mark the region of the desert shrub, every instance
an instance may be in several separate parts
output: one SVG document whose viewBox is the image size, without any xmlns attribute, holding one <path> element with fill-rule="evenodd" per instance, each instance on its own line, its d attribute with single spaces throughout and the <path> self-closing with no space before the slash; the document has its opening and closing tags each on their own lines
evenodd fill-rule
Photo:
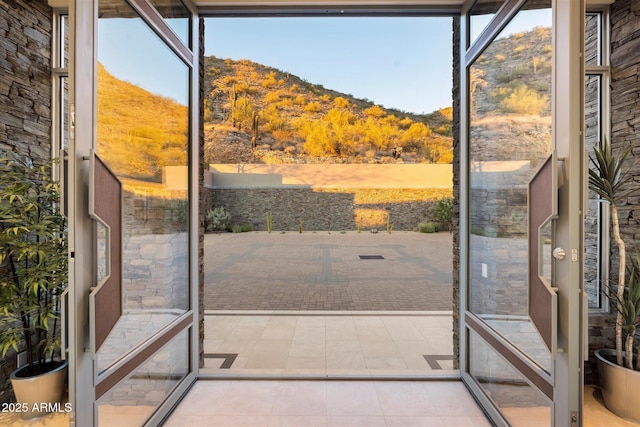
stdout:
<svg viewBox="0 0 640 427">
<path fill-rule="evenodd" d="M 242 223 L 244 224 L 234 224 L 230 227 L 230 231 L 234 233 L 240 233 L 253 231 L 253 227 L 252 225 L 247 223 Z"/>
<path fill-rule="evenodd" d="M 280 100 L 280 95 L 279 93 L 274 91 L 270 91 L 265 94 L 264 99 L 265 102 L 268 103 L 276 102 Z"/>
<path fill-rule="evenodd" d="M 439 231 L 440 226 L 438 223 L 434 222 L 421 222 L 418 226 L 418 231 L 421 233 L 434 233 Z"/>
<path fill-rule="evenodd" d="M 306 105 L 304 110 L 307 112 L 311 112 L 312 113 L 321 111 L 321 107 L 319 103 L 314 101 L 312 102 L 310 102 Z"/>
<path fill-rule="evenodd" d="M 432 207 L 431 212 L 435 220 L 441 225 L 446 227 L 448 231 L 451 231 L 453 216 L 453 198 L 449 197 L 445 197 L 438 200 L 434 203 Z"/>
<path fill-rule="evenodd" d="M 231 220 L 231 215 L 223 206 L 211 209 L 207 212 L 205 216 L 206 226 L 206 230 L 209 232 L 220 231 L 224 230 L 228 227 Z"/>
<path fill-rule="evenodd" d="M 522 114 L 535 115 L 539 115 L 543 112 L 547 105 L 548 97 L 545 95 L 541 95 L 523 85 L 514 90 L 513 93 L 501 101 L 500 106 L 504 111 Z"/>
<path fill-rule="evenodd" d="M 334 106 L 338 108 L 348 108 L 350 104 L 348 100 L 342 97 L 338 97 L 334 98 Z"/>
</svg>

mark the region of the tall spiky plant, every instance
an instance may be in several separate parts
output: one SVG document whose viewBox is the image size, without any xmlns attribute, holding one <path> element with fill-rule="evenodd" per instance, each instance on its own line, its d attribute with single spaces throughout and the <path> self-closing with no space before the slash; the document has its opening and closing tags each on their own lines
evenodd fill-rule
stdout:
<svg viewBox="0 0 640 427">
<path fill-rule="evenodd" d="M 591 165 L 589 169 L 589 188 L 609 203 L 613 233 L 619 252 L 619 261 L 617 291 L 616 299 L 624 302 L 626 266 L 626 246 L 620 234 L 618 204 L 624 199 L 637 190 L 633 185 L 627 185 L 633 178 L 628 169 L 623 169 L 623 165 L 631 153 L 631 147 L 614 152 L 609 140 L 600 141 L 594 148 L 593 153 L 589 156 Z M 623 355 L 622 328 L 624 317 L 622 311 L 618 310 L 616 325 L 616 356 L 618 365 L 623 366 Z"/>
<path fill-rule="evenodd" d="M 635 255 L 628 270 L 629 274 L 629 279 L 627 287 L 624 291 L 624 297 L 620 300 L 616 294 L 615 299 L 611 297 L 623 320 L 621 324 L 622 328 L 626 329 L 627 333 L 625 345 L 626 361 L 626 367 L 630 369 L 634 369 L 633 365 L 634 355 L 634 342 L 636 333 L 640 325 L 640 252 L 636 250 Z M 635 369 L 640 371 L 640 357 L 637 357 Z M 640 354 L 640 343 L 638 349 L 638 354 Z"/>
</svg>

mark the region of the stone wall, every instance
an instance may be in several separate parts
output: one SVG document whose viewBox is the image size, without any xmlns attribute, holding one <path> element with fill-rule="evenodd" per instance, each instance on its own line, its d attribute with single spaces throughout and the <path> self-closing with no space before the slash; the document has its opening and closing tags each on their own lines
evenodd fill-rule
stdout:
<svg viewBox="0 0 640 427">
<path fill-rule="evenodd" d="M 51 125 L 51 46 L 52 12 L 45 0 L 24 1 L 17 0 L 0 1 L 0 150 L 14 151 L 32 158 L 38 163 L 50 159 L 51 149 L 50 129 Z"/>
<path fill-rule="evenodd" d="M 612 4 L 610 11 L 611 30 L 611 141 L 614 149 L 632 146 L 632 156 L 626 167 L 632 167 L 633 181 L 630 185 L 640 186 L 640 112 L 640 0 L 619 0 Z M 613 330 L 615 322 L 611 315 L 590 316 L 589 329 L 589 344 L 590 356 L 585 368 L 585 382 L 594 382 L 596 377 L 593 353 L 595 349 L 614 346 L 615 342 Z M 640 194 L 637 193 L 623 201 L 619 210 L 621 234 L 627 245 L 627 253 L 634 251 L 634 247 L 640 239 Z M 616 244 L 612 244 L 610 262 L 611 280 L 617 280 L 618 257 Z"/>
<path fill-rule="evenodd" d="M 460 156 L 461 152 L 460 139 L 460 89 L 459 85 L 460 77 L 459 43 L 460 17 L 454 17 L 452 26 L 453 48 L 453 62 L 452 66 L 453 72 L 452 92 L 453 104 L 453 120 L 452 124 L 453 142 L 453 212 L 452 231 L 453 235 L 452 254 L 452 284 L 453 338 L 453 365 L 454 369 L 459 369 L 460 338 L 459 330 L 460 324 L 460 214 Z"/>
<path fill-rule="evenodd" d="M 327 231 L 356 230 L 359 226 L 365 229 L 375 228 L 386 231 L 387 219 L 394 230 L 415 230 L 420 222 L 434 220 L 430 210 L 434 201 L 444 197 L 451 197 L 451 190 L 443 189 L 313 189 L 306 187 L 296 186 L 291 187 L 257 188 L 207 189 L 205 204 L 207 210 L 216 207 L 222 206 L 232 214 L 232 224 L 251 224 L 254 230 L 267 230 L 266 219 L 269 212 L 273 215 L 273 231 L 299 231 L 301 220 L 303 231 Z"/>
<path fill-rule="evenodd" d="M 30 157 L 38 164 L 50 159 L 51 147 L 50 129 L 51 125 L 51 69 L 50 65 L 51 51 L 52 13 L 45 0 L 0 0 L 0 150 L 13 151 Z M 10 386 L 9 375 L 16 367 L 16 356 L 11 350 L 5 359 L 0 360 L 0 403 L 12 401 L 14 397 Z"/>
</svg>

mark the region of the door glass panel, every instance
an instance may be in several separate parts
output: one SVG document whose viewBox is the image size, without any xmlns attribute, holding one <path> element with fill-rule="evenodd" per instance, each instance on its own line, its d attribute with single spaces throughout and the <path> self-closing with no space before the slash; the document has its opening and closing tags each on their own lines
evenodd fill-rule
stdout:
<svg viewBox="0 0 640 427">
<path fill-rule="evenodd" d="M 101 370 L 182 314 L 189 308 L 188 267 L 188 166 L 189 111 L 188 107 L 189 69 L 166 47 L 125 2 L 100 1 L 100 18 L 98 22 L 98 76 L 97 153 L 123 183 L 123 297 L 123 315 L 98 354 L 98 365 Z"/>
<path fill-rule="evenodd" d="M 478 0 L 473 6 L 469 12 L 469 30 L 470 38 L 469 43 L 471 46 L 492 19 L 505 2 L 505 0 Z"/>
<path fill-rule="evenodd" d="M 531 386 L 517 369 L 503 358 L 488 344 L 474 332 L 469 329 L 470 361 L 470 373 L 482 388 L 486 394 L 500 410 L 511 426 L 544 427 L 551 425 L 551 410 L 552 402 L 536 388 Z"/>
<path fill-rule="evenodd" d="M 551 33 L 552 17 L 550 3 L 543 9 L 537 1 L 527 3 L 511 22 L 475 61 L 469 69 L 470 77 L 470 268 L 469 309 L 507 339 L 519 347 L 547 371 L 552 371 L 550 354 L 528 315 L 528 184 L 538 169 L 551 153 Z"/>
<path fill-rule="evenodd" d="M 190 19 L 191 15 L 189 11 L 180 0 L 150 0 L 151 3 L 165 20 L 166 22 L 187 47 L 191 48 L 190 37 Z"/>
<path fill-rule="evenodd" d="M 189 328 L 180 333 L 161 349 L 136 369 L 131 376 L 113 388 L 96 402 L 99 426 L 137 427 L 143 425 L 174 388 L 184 379 L 189 372 Z"/>
</svg>

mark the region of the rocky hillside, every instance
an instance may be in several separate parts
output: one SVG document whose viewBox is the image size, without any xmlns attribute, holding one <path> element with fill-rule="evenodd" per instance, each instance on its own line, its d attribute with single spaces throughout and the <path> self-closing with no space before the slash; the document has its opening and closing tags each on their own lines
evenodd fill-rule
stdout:
<svg viewBox="0 0 640 427">
<path fill-rule="evenodd" d="M 212 163 L 256 162 L 261 163 L 376 163 L 407 162 L 450 163 L 452 158 L 451 108 L 446 108 L 427 115 L 418 115 L 381 107 L 369 101 L 331 90 L 308 82 L 292 74 L 246 60 L 237 61 L 209 56 L 205 63 L 205 81 L 206 161 Z"/>
<path fill-rule="evenodd" d="M 470 88 L 472 92 L 471 131 L 472 144 L 471 148 L 473 161 L 506 160 L 532 160 L 532 166 L 536 166 L 550 154 L 551 140 L 551 71 L 552 63 L 551 28 L 537 27 L 531 31 L 518 33 L 509 36 L 496 39 L 476 61 L 471 70 Z"/>
</svg>

